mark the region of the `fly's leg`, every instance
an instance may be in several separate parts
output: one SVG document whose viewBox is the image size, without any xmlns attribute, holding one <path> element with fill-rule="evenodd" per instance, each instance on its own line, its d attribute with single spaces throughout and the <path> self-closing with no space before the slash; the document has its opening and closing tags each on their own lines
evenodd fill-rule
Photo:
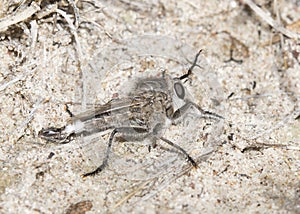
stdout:
<svg viewBox="0 0 300 214">
<path fill-rule="evenodd" d="M 225 119 L 221 116 L 218 116 L 220 115 L 208 111 L 204 111 L 201 107 L 194 103 L 190 101 L 187 101 L 182 107 L 178 109 L 172 114 L 170 119 L 174 121 L 179 118 L 187 112 L 188 112 L 191 107 L 194 107 L 201 113 L 203 118 L 216 119 L 214 120 Z M 193 159 L 186 151 L 176 144 L 162 137 L 159 138 L 171 146 L 182 152 L 186 157 L 189 162 L 195 167 L 197 167 L 197 164 Z"/>
<path fill-rule="evenodd" d="M 75 116 L 70 110 L 68 104 L 65 104 L 65 111 L 68 113 L 70 117 L 74 117 Z"/>
<path fill-rule="evenodd" d="M 160 139 L 168 144 L 173 147 L 180 151 L 187 159 L 193 166 L 193 167 L 197 168 L 197 164 L 189 154 L 182 148 L 178 145 L 167 139 L 162 137 L 160 137 Z"/>
<path fill-rule="evenodd" d="M 92 176 L 97 174 L 101 172 L 108 164 L 108 161 L 111 148 L 113 140 L 113 139 L 115 135 L 118 131 L 117 129 L 114 129 L 112 133 L 110 135 L 108 145 L 106 150 L 106 154 L 104 159 L 102 163 L 98 168 L 91 172 L 83 174 L 82 177 Z"/>
<path fill-rule="evenodd" d="M 177 150 L 181 152 L 187 159 L 196 169 L 197 165 L 197 164 L 189 154 L 182 148 L 180 146 L 165 138 L 160 136 L 161 135 L 161 131 L 163 127 L 164 126 L 160 123 L 158 123 L 154 128 L 152 133 L 151 133 L 154 138 L 153 144 L 155 147 L 156 143 L 156 140 L 159 139 L 163 141 L 173 147 Z"/>
<path fill-rule="evenodd" d="M 175 111 L 171 117 L 172 120 L 174 121 L 179 118 L 188 111 L 191 107 L 195 107 L 202 115 L 203 118 L 205 118 L 217 120 L 224 119 L 223 117 L 219 115 L 208 111 L 204 111 L 200 106 L 191 101 L 187 101 L 183 106 Z"/>
<path fill-rule="evenodd" d="M 82 177 L 84 178 L 88 176 L 93 176 L 101 172 L 106 167 L 107 167 L 113 141 L 114 138 L 117 133 L 123 134 L 121 135 L 130 137 L 135 138 L 138 136 L 136 135 L 143 136 L 142 138 L 145 138 L 149 133 L 148 129 L 139 127 L 121 127 L 119 128 L 115 128 L 110 135 L 109 140 L 107 147 L 105 156 L 102 163 L 98 168 L 91 172 L 83 174 Z"/>
</svg>

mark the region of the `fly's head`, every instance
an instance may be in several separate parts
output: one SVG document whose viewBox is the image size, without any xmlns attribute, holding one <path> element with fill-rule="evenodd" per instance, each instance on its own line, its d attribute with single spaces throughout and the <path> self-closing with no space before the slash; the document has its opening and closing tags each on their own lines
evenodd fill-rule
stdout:
<svg viewBox="0 0 300 214">
<path fill-rule="evenodd" d="M 134 90 L 136 93 L 148 91 L 162 92 L 168 96 L 170 97 L 174 111 L 175 111 L 183 106 L 190 98 L 190 96 L 186 88 L 183 83 L 183 81 L 179 78 L 173 78 L 169 75 L 163 73 L 162 77 L 157 78 L 157 77 L 142 79 L 138 80 L 136 84 L 135 90 Z"/>
<path fill-rule="evenodd" d="M 171 91 L 172 99 L 173 104 L 174 108 L 175 111 L 180 108 L 184 105 L 185 105 L 187 101 L 189 98 L 189 94 L 186 87 L 184 86 L 182 81 L 178 78 L 174 78 L 173 80 L 172 78 L 172 83 L 170 91 Z"/>
</svg>

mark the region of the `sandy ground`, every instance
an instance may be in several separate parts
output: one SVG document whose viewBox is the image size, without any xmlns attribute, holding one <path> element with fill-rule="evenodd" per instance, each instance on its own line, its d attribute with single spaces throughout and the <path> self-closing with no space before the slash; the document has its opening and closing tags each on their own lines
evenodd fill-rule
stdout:
<svg viewBox="0 0 300 214">
<path fill-rule="evenodd" d="M 295 0 L 256 1 L 257 8 L 251 7 L 251 1 L 214 1 L 195 0 L 191 1 L 139 0 L 102 1 L 98 0 L 76 1 L 5 1 L 0 2 L 0 55 L 1 59 L 0 68 L 0 140 L 0 213 L 227 213 L 300 213 L 300 154 L 299 150 L 300 134 L 300 49 L 298 36 L 300 15 L 300 2 Z M 196 117 L 194 112 L 177 125 L 165 130 L 165 137 L 177 143 L 198 161 L 199 169 L 193 169 L 180 154 L 157 147 L 149 152 L 145 142 L 115 142 L 108 168 L 96 176 L 82 179 L 81 174 L 90 171 L 100 164 L 106 147 L 109 131 L 86 138 L 80 137 L 68 144 L 58 145 L 41 140 L 37 135 L 40 129 L 51 126 L 62 127 L 70 117 L 65 109 L 66 102 L 74 114 L 104 103 L 117 96 L 124 96 L 137 77 L 160 76 L 163 70 L 173 77 L 184 75 L 199 49 L 203 50 L 191 80 L 185 83 L 194 101 L 204 109 L 217 113 L 226 119 L 218 121 L 201 119 Z M 260 8 L 264 15 L 259 17 Z"/>
</svg>

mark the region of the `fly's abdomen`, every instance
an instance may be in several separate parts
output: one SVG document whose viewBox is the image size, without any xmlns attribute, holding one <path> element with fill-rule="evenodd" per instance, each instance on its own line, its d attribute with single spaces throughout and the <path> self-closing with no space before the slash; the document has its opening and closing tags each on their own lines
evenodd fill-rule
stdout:
<svg viewBox="0 0 300 214">
<path fill-rule="evenodd" d="M 57 143 L 67 143 L 71 140 L 74 135 L 74 133 L 67 132 L 65 127 L 59 128 L 51 127 L 49 128 L 43 129 L 39 131 L 38 136 L 45 140 Z"/>
</svg>

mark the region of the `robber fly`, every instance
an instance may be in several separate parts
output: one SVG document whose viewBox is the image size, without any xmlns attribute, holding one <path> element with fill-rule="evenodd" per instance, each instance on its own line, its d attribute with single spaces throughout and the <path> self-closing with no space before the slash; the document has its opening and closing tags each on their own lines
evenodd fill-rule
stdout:
<svg viewBox="0 0 300 214">
<path fill-rule="evenodd" d="M 102 171 L 108 164 L 110 152 L 114 138 L 116 134 L 127 140 L 137 140 L 150 139 L 154 148 L 157 141 L 161 140 L 173 147 L 185 156 L 188 161 L 196 168 L 197 164 L 194 160 L 186 151 L 176 144 L 162 136 L 162 131 L 168 126 L 175 123 L 192 108 L 196 109 L 200 112 L 201 116 L 214 119 L 221 119 L 222 117 L 216 114 L 202 110 L 202 108 L 190 100 L 186 95 L 186 90 L 182 81 L 190 76 L 196 64 L 199 55 L 201 51 L 195 57 L 193 64 L 188 71 L 188 73 L 178 78 L 172 78 L 164 72 L 161 78 L 148 78 L 140 79 L 136 84 L 134 89 L 124 98 L 113 99 L 107 103 L 95 109 L 92 113 L 88 112 L 71 117 L 70 121 L 66 126 L 59 128 L 52 127 L 43 129 L 38 133 L 40 137 L 48 141 L 59 143 L 67 143 L 73 139 L 76 135 L 86 136 L 107 130 L 112 130 L 109 139 L 105 156 L 101 165 L 93 171 L 82 175 L 84 177 L 94 175 Z M 181 103 L 180 108 L 175 108 L 175 103 Z"/>
</svg>

